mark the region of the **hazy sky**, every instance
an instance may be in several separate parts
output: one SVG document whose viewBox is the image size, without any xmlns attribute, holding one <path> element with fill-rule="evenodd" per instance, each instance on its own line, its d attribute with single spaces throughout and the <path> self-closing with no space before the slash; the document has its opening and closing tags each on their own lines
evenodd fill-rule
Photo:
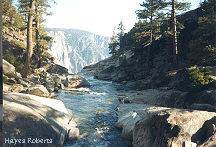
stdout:
<svg viewBox="0 0 216 147">
<path fill-rule="evenodd" d="M 122 18 L 127 33 L 132 28 L 137 21 L 135 11 L 142 8 L 139 4 L 145 0 L 55 0 L 57 3 L 57 5 L 52 4 L 52 6 L 49 10 L 54 13 L 52 16 L 45 17 L 46 21 L 45 26 L 49 28 L 72 28 L 84 30 L 89 31 L 98 35 L 111 36 L 115 26 L 117 32 L 118 25 Z M 198 7 L 201 0 L 178 0 L 179 2 L 182 1 L 191 3 L 191 10 L 192 10 Z"/>
</svg>

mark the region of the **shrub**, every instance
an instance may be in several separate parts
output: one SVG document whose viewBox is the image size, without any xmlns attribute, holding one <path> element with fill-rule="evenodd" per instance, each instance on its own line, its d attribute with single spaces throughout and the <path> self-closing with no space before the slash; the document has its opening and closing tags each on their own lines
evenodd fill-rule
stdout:
<svg viewBox="0 0 216 147">
<path fill-rule="evenodd" d="M 204 90 L 210 87 L 213 81 L 210 76 L 211 72 L 208 68 L 202 69 L 204 70 L 198 70 L 200 69 L 196 67 L 192 67 L 188 69 L 190 70 L 189 75 L 185 80 L 185 85 L 182 90 L 184 91 L 193 92 L 197 92 L 203 90 Z"/>
<path fill-rule="evenodd" d="M 9 50 L 7 53 L 3 55 L 3 58 L 10 63 L 15 67 L 17 71 L 21 71 L 21 70 L 24 66 L 24 62 L 22 58 L 20 57 L 13 56 L 15 55 L 11 52 Z"/>
<path fill-rule="evenodd" d="M 3 83 L 9 82 L 8 81 L 8 80 L 7 76 L 3 75 Z"/>
</svg>

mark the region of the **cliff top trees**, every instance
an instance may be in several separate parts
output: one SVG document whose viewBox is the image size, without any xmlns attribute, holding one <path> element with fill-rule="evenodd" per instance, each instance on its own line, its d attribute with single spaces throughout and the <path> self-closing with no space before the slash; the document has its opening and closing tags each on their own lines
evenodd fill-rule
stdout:
<svg viewBox="0 0 216 147">
<path fill-rule="evenodd" d="M 42 15 L 43 14 L 50 14 L 48 13 L 47 12 L 47 8 L 50 7 L 49 2 L 48 0 L 19 0 L 19 8 L 22 14 L 23 13 L 26 19 L 28 15 L 27 26 L 27 56 L 25 62 L 24 67 L 21 73 L 22 75 L 22 77 L 26 77 L 32 60 L 33 48 L 33 33 L 32 35 L 33 27 L 33 21 L 35 18 L 36 26 L 36 38 L 37 48 L 38 50 L 39 44 L 38 46 L 39 40 L 39 24 L 40 19 L 39 19 Z M 50 1 L 54 2 L 53 0 Z"/>
<path fill-rule="evenodd" d="M 122 54 L 123 52 L 123 48 L 121 48 L 121 39 L 125 33 L 125 30 L 124 25 L 122 19 L 118 25 L 118 29 L 119 31 L 116 35 L 115 31 L 115 27 L 113 33 L 113 34 L 111 38 L 111 42 L 109 44 L 110 54 L 114 54 L 118 52 L 118 54 Z"/>
<path fill-rule="evenodd" d="M 155 39 L 157 34 L 156 31 L 160 25 L 161 16 L 162 16 L 160 11 L 166 6 L 166 2 L 165 4 L 164 0 L 147 0 L 141 4 L 139 5 L 141 6 L 145 9 L 141 10 L 137 10 L 136 13 L 138 18 L 140 19 L 144 19 L 144 21 L 149 22 L 145 29 L 144 30 L 148 32 L 149 40 L 146 44 L 143 45 L 143 47 L 144 49 L 147 45 L 148 47 L 146 63 L 146 67 L 148 72 L 149 70 L 149 66 L 150 50 L 150 46 L 152 42 L 154 36 Z"/>
<path fill-rule="evenodd" d="M 216 2 L 215 0 L 209 1 L 211 0 L 207 1 L 209 2 L 205 1 L 205 7 L 203 7 L 203 11 L 205 11 L 205 12 L 204 16 L 198 18 L 198 28 L 192 32 L 192 39 L 190 40 L 189 45 L 190 52 L 187 56 L 188 63 L 193 64 L 200 64 L 204 63 L 208 65 L 215 65 L 216 63 L 216 17 L 215 15 L 216 11 Z"/>
<path fill-rule="evenodd" d="M 117 36 L 115 32 L 115 28 L 114 27 L 113 33 L 111 37 L 111 40 L 109 44 L 109 50 L 110 52 L 108 53 L 114 55 L 116 53 L 118 44 L 117 43 Z"/>
</svg>

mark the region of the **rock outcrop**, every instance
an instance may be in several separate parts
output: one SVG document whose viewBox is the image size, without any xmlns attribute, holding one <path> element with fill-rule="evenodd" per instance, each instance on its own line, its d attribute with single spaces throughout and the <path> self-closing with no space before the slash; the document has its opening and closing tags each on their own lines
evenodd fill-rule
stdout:
<svg viewBox="0 0 216 147">
<path fill-rule="evenodd" d="M 127 139 L 133 141 L 133 147 L 154 146 L 156 147 L 161 146 L 168 146 L 177 147 L 182 146 L 190 142 L 190 144 L 198 144 L 200 145 L 209 144 L 209 147 L 216 144 L 215 140 L 210 140 L 215 137 L 215 128 L 214 130 L 215 122 L 215 116 L 216 116 L 215 112 L 210 112 L 193 110 L 185 109 L 179 109 L 164 107 L 160 107 L 151 105 L 141 104 L 120 104 L 118 108 L 118 122 L 114 125 L 122 130 L 122 137 Z"/>
<path fill-rule="evenodd" d="M 76 127 L 75 123 L 71 121 L 71 115 L 67 110 L 64 105 L 60 100 L 49 99 L 31 95 L 14 93 L 4 94 L 3 117 L 4 119 L 3 124 L 4 128 L 3 135 L 4 141 L 4 146 L 7 147 L 17 146 L 17 147 L 21 146 L 44 147 L 42 146 L 53 147 L 58 147 L 63 145 L 64 141 L 69 133 L 69 129 L 72 138 L 74 139 L 78 137 L 80 131 Z M 20 139 L 18 141 L 14 139 Z"/>
<path fill-rule="evenodd" d="M 89 87 L 90 85 L 88 81 L 84 78 L 82 76 L 76 75 L 68 75 L 64 83 L 64 86 L 68 88 L 74 88 L 85 87 Z"/>
<path fill-rule="evenodd" d="M 60 65 L 64 65 L 69 71 L 69 73 L 76 73 L 80 72 L 83 67 L 88 65 L 93 64 L 108 57 L 109 55 L 108 42 L 109 44 L 109 37 L 99 36 L 95 34 L 86 31 L 74 29 L 62 29 L 48 28 L 47 31 L 49 35 L 53 38 L 54 42 L 51 43 L 49 48 L 54 57 L 58 60 Z"/>
<path fill-rule="evenodd" d="M 36 85 L 34 86 L 29 88 L 26 92 L 28 94 L 30 94 L 42 97 L 49 97 L 50 94 L 46 88 L 47 87 L 45 87 L 42 85 Z"/>
</svg>

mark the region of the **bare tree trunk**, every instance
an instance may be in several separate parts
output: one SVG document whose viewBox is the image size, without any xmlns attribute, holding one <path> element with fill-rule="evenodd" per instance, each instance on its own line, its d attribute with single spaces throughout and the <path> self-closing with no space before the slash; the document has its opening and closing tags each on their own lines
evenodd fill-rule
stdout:
<svg viewBox="0 0 216 147">
<path fill-rule="evenodd" d="M 178 65 L 177 64 L 177 52 L 178 54 L 177 45 L 177 40 L 176 27 L 176 23 L 175 8 L 175 2 L 176 1 L 172 0 L 172 16 L 173 30 L 173 54 L 174 66 Z"/>
<path fill-rule="evenodd" d="M 166 54 L 166 64 L 168 64 L 170 56 L 170 36 L 168 36 L 168 40 Z"/>
<path fill-rule="evenodd" d="M 36 35 L 36 39 L 37 43 L 36 45 L 38 49 L 39 47 L 39 38 L 40 40 L 39 31 L 39 25 L 40 27 L 39 17 L 40 13 L 39 15 L 38 2 L 38 0 L 36 0 L 35 6 L 37 7 L 35 8 L 36 14 L 36 18 L 37 16 L 36 21 L 36 33 L 35 31 Z"/>
<path fill-rule="evenodd" d="M 171 41 L 171 35 L 168 35 L 168 39 L 166 53 L 166 64 L 168 64 L 170 57 Z M 172 22 L 170 22 L 172 21 L 168 22 L 170 29 L 167 31 L 173 31 L 171 30 L 172 26 Z M 171 19 L 172 19 L 172 18 L 171 17 Z"/>
<path fill-rule="evenodd" d="M 21 73 L 23 78 L 27 77 L 28 71 L 31 63 L 33 51 L 32 33 L 33 18 L 33 14 L 35 2 L 35 0 L 30 0 L 29 12 L 28 17 L 27 32 L 27 56 L 25 62 L 24 67 Z"/>
<path fill-rule="evenodd" d="M 151 70 L 149 68 L 149 63 L 150 53 L 150 49 L 152 41 L 152 35 L 153 37 L 152 32 L 152 27 L 153 15 L 151 15 L 150 22 L 150 38 L 149 42 L 150 42 L 148 46 L 147 59 L 146 61 L 147 71 Z"/>
</svg>

